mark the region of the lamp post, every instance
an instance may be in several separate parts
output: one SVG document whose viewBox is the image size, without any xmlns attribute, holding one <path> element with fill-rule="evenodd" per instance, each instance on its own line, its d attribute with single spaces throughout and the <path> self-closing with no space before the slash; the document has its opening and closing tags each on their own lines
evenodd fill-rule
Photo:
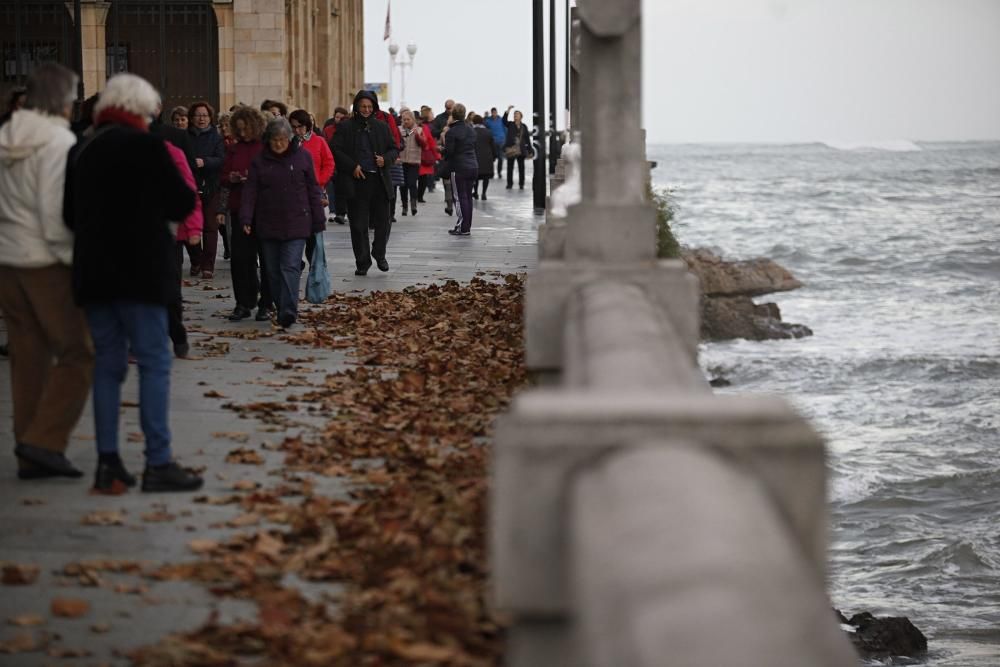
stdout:
<svg viewBox="0 0 1000 667">
<path fill-rule="evenodd" d="M 390 105 L 393 92 L 392 81 L 395 68 L 399 67 L 400 71 L 401 85 L 401 94 L 398 100 L 400 109 L 405 105 L 406 89 L 406 68 L 412 68 L 417 50 L 417 44 L 410 42 L 405 49 L 410 59 L 397 61 L 397 57 L 400 49 L 398 45 L 394 43 L 390 43 L 389 47 L 390 61 Z"/>
</svg>

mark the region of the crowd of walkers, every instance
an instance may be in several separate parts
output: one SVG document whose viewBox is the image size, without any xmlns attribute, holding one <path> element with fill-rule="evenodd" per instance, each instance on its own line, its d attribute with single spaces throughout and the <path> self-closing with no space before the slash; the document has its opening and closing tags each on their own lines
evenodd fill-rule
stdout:
<svg viewBox="0 0 1000 667">
<path fill-rule="evenodd" d="M 301 278 L 307 260 L 315 271 L 322 258 L 322 234 L 328 222 L 349 225 L 357 275 L 365 276 L 372 264 L 388 272 L 387 247 L 398 204 L 401 216 L 416 216 L 427 192 L 443 185 L 447 215 L 458 214 L 451 235 L 471 235 L 474 198 L 486 200 L 490 181 L 507 167 L 507 187 L 512 189 L 515 163 L 524 188 L 524 159 L 532 157 L 531 139 L 519 112 L 480 116 L 449 99 L 444 112 L 381 109 L 375 93 L 359 91 L 350 110 L 340 107 L 320 126 L 310 112 L 267 99 L 258 106 L 237 105 L 221 116 L 207 101 L 163 111 L 159 93 L 143 78 L 126 73 L 109 78 L 104 90 L 75 109 L 76 74 L 52 62 L 35 68 L 25 89 L 16 91 L 0 124 L 0 307 L 7 324 L 13 397 L 15 448 L 19 479 L 83 476 L 64 453 L 91 390 L 98 458 L 93 491 L 117 495 L 138 484 L 119 456 L 119 413 L 122 385 L 131 361 L 138 367 L 140 424 L 146 441 L 142 491 L 191 491 L 201 487 L 202 477 L 173 460 L 168 414 L 172 357 L 190 353 L 182 313 L 183 260 L 188 256 L 191 276 L 213 280 L 220 239 L 225 260 L 230 260 L 235 305 L 228 319 L 254 318 L 288 328 L 296 322 Z"/>
</svg>

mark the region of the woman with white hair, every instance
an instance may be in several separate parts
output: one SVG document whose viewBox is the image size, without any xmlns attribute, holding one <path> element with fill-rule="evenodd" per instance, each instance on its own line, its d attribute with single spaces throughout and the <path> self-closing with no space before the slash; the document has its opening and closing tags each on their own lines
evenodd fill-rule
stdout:
<svg viewBox="0 0 1000 667">
<path fill-rule="evenodd" d="M 73 284 L 77 303 L 83 305 L 96 352 L 93 389 L 95 429 L 99 459 L 94 488 L 96 492 L 120 493 L 136 483 L 119 456 L 118 446 L 121 385 L 127 373 L 129 352 L 138 359 L 140 419 L 145 441 L 145 468 L 142 480 L 142 491 L 190 491 L 201 487 L 202 478 L 180 467 L 172 458 L 168 413 L 171 360 L 167 307 L 175 297 L 174 239 L 169 222 L 184 220 L 195 206 L 195 194 L 183 180 L 162 140 L 148 132 L 149 120 L 159 111 L 160 97 L 153 87 L 141 77 L 125 73 L 110 78 L 95 109 L 95 136 L 71 156 L 67 176 L 66 219 L 75 229 Z"/>
<path fill-rule="evenodd" d="M 63 222 L 62 210 L 67 154 L 76 141 L 68 122 L 77 85 L 77 75 L 64 67 L 50 62 L 37 67 L 28 78 L 25 103 L 0 130 L 0 308 L 4 312 L 8 333 L 18 475 L 21 480 L 56 476 L 79 477 L 83 474 L 64 457 L 69 437 L 84 408 L 91 381 L 93 351 L 82 312 L 73 302 L 70 266 L 73 260 L 73 235 Z"/>
</svg>

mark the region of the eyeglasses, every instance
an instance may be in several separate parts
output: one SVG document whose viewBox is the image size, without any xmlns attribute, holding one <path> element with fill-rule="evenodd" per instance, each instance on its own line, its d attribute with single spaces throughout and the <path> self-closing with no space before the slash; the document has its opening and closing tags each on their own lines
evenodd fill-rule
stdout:
<svg viewBox="0 0 1000 667">
<path fill-rule="evenodd" d="M 210 115 L 208 114 L 194 114 L 193 117 L 196 118 L 210 118 Z"/>
</svg>

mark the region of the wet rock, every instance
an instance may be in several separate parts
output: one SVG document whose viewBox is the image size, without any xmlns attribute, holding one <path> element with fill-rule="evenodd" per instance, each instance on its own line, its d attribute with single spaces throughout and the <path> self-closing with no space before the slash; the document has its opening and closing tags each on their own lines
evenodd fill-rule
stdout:
<svg viewBox="0 0 1000 667">
<path fill-rule="evenodd" d="M 699 278 L 703 294 L 707 296 L 758 296 L 766 294 L 797 289 L 803 285 L 788 270 L 770 259 L 763 258 L 741 261 L 727 261 L 707 249 L 687 249 L 682 252 L 682 257 L 688 265 L 690 271 Z"/>
<path fill-rule="evenodd" d="M 726 297 L 712 297 L 702 296 L 701 336 L 703 340 L 717 341 L 741 338 L 752 340 L 792 339 L 812 335 L 812 331 L 807 326 L 782 322 L 779 308 L 775 303 L 756 304 L 748 296 Z"/>
<path fill-rule="evenodd" d="M 858 613 L 848 619 L 840 611 L 835 610 L 842 625 L 852 628 L 847 634 L 855 648 L 863 659 L 882 659 L 902 656 L 915 657 L 927 652 L 927 638 L 905 617 L 888 617 L 878 618 L 867 612 Z"/>
</svg>

